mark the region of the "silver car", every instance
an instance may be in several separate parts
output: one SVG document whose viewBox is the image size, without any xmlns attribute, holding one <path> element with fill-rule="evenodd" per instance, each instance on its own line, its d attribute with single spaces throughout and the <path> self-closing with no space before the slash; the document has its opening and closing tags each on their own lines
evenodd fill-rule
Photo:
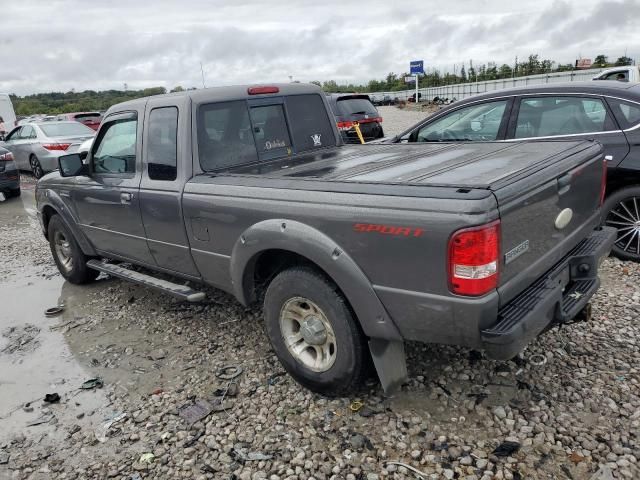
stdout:
<svg viewBox="0 0 640 480">
<path fill-rule="evenodd" d="M 58 169 L 58 157 L 70 153 L 75 153 L 84 141 L 93 137 L 96 132 L 81 123 L 73 121 L 64 122 L 44 122 L 32 123 L 15 128 L 0 145 L 12 152 L 19 170 L 30 170 L 36 178 L 40 178 L 46 173 Z"/>
</svg>

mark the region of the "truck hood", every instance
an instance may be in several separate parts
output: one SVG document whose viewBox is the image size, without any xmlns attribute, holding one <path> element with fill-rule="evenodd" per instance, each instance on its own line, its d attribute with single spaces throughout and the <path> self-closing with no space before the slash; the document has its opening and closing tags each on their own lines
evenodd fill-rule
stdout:
<svg viewBox="0 0 640 480">
<path fill-rule="evenodd" d="M 593 142 L 586 141 L 574 142 L 499 142 L 457 143 L 452 144 L 436 143 L 349 145 L 311 154 L 303 154 L 256 165 L 250 165 L 233 168 L 227 173 L 259 175 L 269 178 L 323 180 L 351 182 L 443 186 L 463 188 L 497 189 L 523 176 L 529 175 L 554 161 L 558 157 L 566 158 L 589 149 L 597 151 L 600 147 Z"/>
</svg>

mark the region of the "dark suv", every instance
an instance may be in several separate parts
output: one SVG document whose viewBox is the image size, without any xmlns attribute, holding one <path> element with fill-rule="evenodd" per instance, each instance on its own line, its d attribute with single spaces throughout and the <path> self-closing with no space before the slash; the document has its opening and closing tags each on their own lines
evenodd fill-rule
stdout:
<svg viewBox="0 0 640 480">
<path fill-rule="evenodd" d="M 373 104 L 369 96 L 362 94 L 328 94 L 327 98 L 336 119 L 337 126 L 342 135 L 343 139 L 346 143 L 361 143 L 357 134 L 354 123 L 358 123 L 365 142 L 381 138 L 383 137 L 382 118 Z"/>
</svg>

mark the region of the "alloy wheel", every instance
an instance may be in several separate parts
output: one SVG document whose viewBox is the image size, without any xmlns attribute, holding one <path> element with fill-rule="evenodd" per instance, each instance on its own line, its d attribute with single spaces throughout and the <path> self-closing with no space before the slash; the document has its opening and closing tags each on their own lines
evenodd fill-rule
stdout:
<svg viewBox="0 0 640 480">
<path fill-rule="evenodd" d="M 64 233 L 59 230 L 57 230 L 54 235 L 54 239 L 55 251 L 61 266 L 66 272 L 70 272 L 73 268 L 73 262 L 72 251 L 71 246 L 69 241 L 64 234 Z"/>
<path fill-rule="evenodd" d="M 613 208 L 610 211 L 606 219 L 605 224 L 618 229 L 618 234 L 615 245 L 626 253 L 636 255 L 640 255 L 640 207 L 639 209 L 640 198 L 633 196 L 624 199 Z"/>
<path fill-rule="evenodd" d="M 39 161 L 36 157 L 31 157 L 30 162 L 32 170 L 33 173 L 36 178 L 37 179 L 42 178 L 43 174 L 42 168 Z"/>
<path fill-rule="evenodd" d="M 311 300 L 301 297 L 295 297 L 288 300 L 282 307 L 280 315 L 280 328 L 283 340 L 291 355 L 307 368 L 315 372 L 324 372 L 330 369 L 336 361 L 337 344 L 334 330 L 326 315 L 318 305 Z"/>
</svg>

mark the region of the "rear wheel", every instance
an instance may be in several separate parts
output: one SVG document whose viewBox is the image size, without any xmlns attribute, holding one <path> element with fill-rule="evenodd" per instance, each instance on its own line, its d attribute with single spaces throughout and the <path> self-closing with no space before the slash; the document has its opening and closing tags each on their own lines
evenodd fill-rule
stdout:
<svg viewBox="0 0 640 480">
<path fill-rule="evenodd" d="M 48 235 L 51 251 L 59 271 L 64 278 L 70 282 L 76 284 L 81 284 L 88 283 L 96 279 L 100 272 L 87 267 L 86 263 L 89 258 L 84 254 L 73 236 L 71 231 L 62 218 L 58 215 L 54 215 L 49 221 L 48 230 Z"/>
<path fill-rule="evenodd" d="M 39 160 L 38 159 L 35 155 L 31 155 L 30 160 L 30 164 L 32 172 L 34 175 L 36 179 L 40 179 L 44 174 L 44 173 Z"/>
<path fill-rule="evenodd" d="M 613 227 L 618 230 L 618 235 L 615 243 L 612 249 L 612 254 L 620 259 L 640 262 L 640 187 L 630 187 L 618 191 L 608 197 L 603 207 L 604 225 Z"/>
<path fill-rule="evenodd" d="M 349 393 L 361 383 L 366 374 L 366 341 L 346 301 L 335 284 L 309 267 L 295 267 L 279 273 L 270 284 L 265 294 L 264 309 L 266 332 L 277 355 L 284 367 L 296 381 L 312 391 L 331 396 Z"/>
</svg>

